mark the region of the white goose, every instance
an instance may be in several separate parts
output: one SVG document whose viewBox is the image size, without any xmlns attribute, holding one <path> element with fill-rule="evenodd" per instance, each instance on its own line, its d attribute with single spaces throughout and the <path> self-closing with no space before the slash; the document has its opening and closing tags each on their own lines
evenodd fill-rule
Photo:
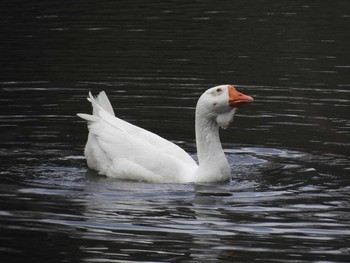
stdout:
<svg viewBox="0 0 350 263">
<path fill-rule="evenodd" d="M 229 165 L 222 148 L 219 136 L 219 127 L 227 128 L 232 121 L 237 108 L 244 104 L 253 102 L 253 98 L 238 92 L 230 85 L 221 85 L 209 89 L 202 94 L 197 103 L 195 125 L 198 160 L 199 164 L 194 161 L 191 156 L 178 146 L 171 142 L 153 133 L 131 124 L 116 117 L 106 94 L 102 91 L 96 99 L 89 93 L 89 99 L 93 108 L 93 114 L 76 114 L 80 117 L 88 121 L 89 134 L 85 150 L 85 155 L 88 167 L 100 173 L 109 177 L 159 183 L 215 182 L 229 180 L 231 172 Z"/>
</svg>

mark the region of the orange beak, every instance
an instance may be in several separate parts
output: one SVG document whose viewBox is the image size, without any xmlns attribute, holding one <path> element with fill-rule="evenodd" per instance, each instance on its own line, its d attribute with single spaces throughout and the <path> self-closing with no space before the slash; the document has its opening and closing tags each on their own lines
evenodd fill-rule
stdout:
<svg viewBox="0 0 350 263">
<path fill-rule="evenodd" d="M 237 91 L 236 90 L 233 86 L 229 85 L 228 87 L 229 99 L 229 103 L 230 107 L 237 108 L 245 104 L 254 102 L 254 99 L 251 97 L 241 93 Z"/>
</svg>

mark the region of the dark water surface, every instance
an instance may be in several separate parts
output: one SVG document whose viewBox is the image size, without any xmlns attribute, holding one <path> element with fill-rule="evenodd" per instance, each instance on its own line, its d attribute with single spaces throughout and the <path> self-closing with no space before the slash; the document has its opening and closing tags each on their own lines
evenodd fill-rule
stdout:
<svg viewBox="0 0 350 263">
<path fill-rule="evenodd" d="M 1 3 L 0 76 L 0 258 L 1 262 L 219 262 L 350 262 L 350 256 L 350 155 L 350 58 L 349 54 L 350 24 L 350 1 L 155 1 L 151 4 L 140 1 L 54 1 L 6 1 Z M 214 184 L 154 184 L 113 180 L 99 176 L 86 168 L 83 152 L 87 131 L 85 122 L 76 117 L 76 112 L 91 112 L 86 98 L 88 91 L 98 92 L 104 90 L 108 93 L 118 116 L 175 142 L 195 156 L 194 109 L 198 96 L 208 87 L 227 83 L 235 84 L 239 90 L 254 97 L 256 102 L 239 110 L 233 126 L 221 133 L 223 145 L 232 168 L 232 180 L 226 183 Z"/>
</svg>

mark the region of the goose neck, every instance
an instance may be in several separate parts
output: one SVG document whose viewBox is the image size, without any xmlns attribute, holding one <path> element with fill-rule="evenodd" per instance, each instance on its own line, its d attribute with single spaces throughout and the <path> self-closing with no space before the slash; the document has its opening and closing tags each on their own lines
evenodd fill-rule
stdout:
<svg viewBox="0 0 350 263">
<path fill-rule="evenodd" d="M 196 135 L 197 153 L 198 157 L 199 165 L 206 162 L 216 162 L 223 157 L 226 160 L 221 144 L 219 134 L 219 128 L 214 118 L 209 118 L 200 114 L 197 114 L 196 119 Z"/>
</svg>

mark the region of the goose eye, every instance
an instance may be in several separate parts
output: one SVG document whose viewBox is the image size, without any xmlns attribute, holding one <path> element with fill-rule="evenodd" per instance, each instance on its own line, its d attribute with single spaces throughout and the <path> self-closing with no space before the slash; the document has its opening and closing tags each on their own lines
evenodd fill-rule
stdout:
<svg viewBox="0 0 350 263">
<path fill-rule="evenodd" d="M 221 93 L 222 92 L 222 88 L 217 88 L 216 91 L 217 93 Z"/>
</svg>

